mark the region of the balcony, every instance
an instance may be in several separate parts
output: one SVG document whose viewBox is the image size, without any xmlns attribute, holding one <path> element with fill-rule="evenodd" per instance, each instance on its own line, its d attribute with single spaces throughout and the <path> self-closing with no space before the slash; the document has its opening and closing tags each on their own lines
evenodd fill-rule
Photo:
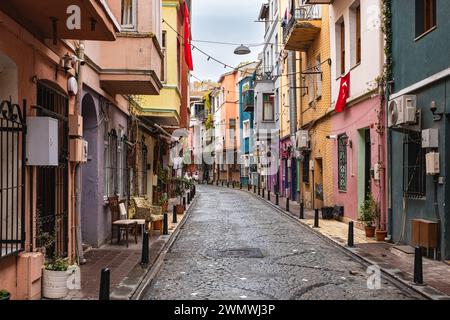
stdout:
<svg viewBox="0 0 450 320">
<path fill-rule="evenodd" d="M 321 5 L 301 5 L 294 9 L 294 14 L 283 28 L 283 36 L 285 45 L 285 49 L 296 51 L 306 51 L 311 45 L 316 37 L 320 33 L 321 27 Z"/>
<path fill-rule="evenodd" d="M 46 1 L 14 0 L 2 0 L 0 3 L 0 10 L 4 12 L 37 37 L 43 39 L 53 39 L 55 43 L 59 39 L 89 40 L 104 41 L 114 41 L 116 38 L 116 32 L 120 31 L 120 27 L 111 12 L 109 8 L 103 1 L 91 0 L 68 0 Z M 73 5 L 80 7 L 81 24 L 81 28 L 72 30 L 67 27 L 67 21 L 70 16 L 67 12 L 69 7 Z"/>
<path fill-rule="evenodd" d="M 253 112 L 254 110 L 254 90 L 252 89 L 250 90 L 248 90 L 243 93 L 243 111 L 246 112 Z"/>
<path fill-rule="evenodd" d="M 159 94 L 162 86 L 160 79 L 163 55 L 158 42 L 154 35 L 138 34 L 119 34 L 116 41 L 112 42 L 88 43 L 86 46 L 86 55 L 98 66 L 100 75 L 100 84 L 102 88 L 112 94 L 139 95 L 155 95 Z"/>
</svg>

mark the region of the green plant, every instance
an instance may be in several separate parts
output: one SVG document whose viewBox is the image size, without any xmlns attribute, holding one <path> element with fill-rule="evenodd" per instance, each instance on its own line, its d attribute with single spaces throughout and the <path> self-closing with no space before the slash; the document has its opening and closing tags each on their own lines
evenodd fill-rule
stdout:
<svg viewBox="0 0 450 320">
<path fill-rule="evenodd" d="M 3 289 L 1 290 L 0 291 L 0 300 L 2 300 L 9 297 L 10 295 L 10 294 L 7 290 Z"/>
<path fill-rule="evenodd" d="M 368 195 L 367 199 L 363 202 L 360 208 L 360 221 L 364 223 L 367 227 L 372 227 L 375 220 L 378 218 L 379 214 L 378 205 L 371 194 L 368 194 Z"/>
<path fill-rule="evenodd" d="M 45 264 L 45 269 L 51 271 L 67 271 L 69 267 L 69 264 L 68 259 L 59 257 L 56 257 L 54 258 Z"/>
<path fill-rule="evenodd" d="M 163 169 L 163 168 L 160 164 L 158 171 L 158 180 L 163 184 L 165 184 L 166 183 L 168 178 L 168 174 L 167 170 Z"/>
<path fill-rule="evenodd" d="M 162 196 L 158 199 L 157 205 L 159 206 L 163 206 L 168 203 L 168 198 L 167 194 L 163 193 L 165 194 L 160 195 Z"/>
</svg>

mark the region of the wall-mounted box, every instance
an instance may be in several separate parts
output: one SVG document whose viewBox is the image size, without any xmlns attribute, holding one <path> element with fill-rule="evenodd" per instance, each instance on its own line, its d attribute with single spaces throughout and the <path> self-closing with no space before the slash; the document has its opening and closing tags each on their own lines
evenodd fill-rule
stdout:
<svg viewBox="0 0 450 320">
<path fill-rule="evenodd" d="M 78 114 L 73 114 L 75 115 L 69 115 L 69 135 L 73 137 L 82 137 L 83 135 L 83 117 Z"/>
<path fill-rule="evenodd" d="M 435 175 L 440 173 L 440 163 L 439 159 L 440 159 L 439 153 L 435 152 L 431 152 L 426 154 L 426 171 L 427 175 Z"/>
<path fill-rule="evenodd" d="M 71 162 L 80 163 L 86 163 L 88 159 L 88 143 L 82 139 L 78 138 L 74 138 L 76 139 L 70 139 L 70 154 L 69 158 Z"/>
<path fill-rule="evenodd" d="M 439 134 L 439 130 L 437 129 L 427 129 L 422 131 L 422 148 L 438 148 L 439 146 L 439 140 L 438 136 Z"/>
<path fill-rule="evenodd" d="M 50 117 L 28 117 L 27 122 L 26 149 L 27 166 L 59 166 L 58 121 L 58 120 Z"/>
</svg>

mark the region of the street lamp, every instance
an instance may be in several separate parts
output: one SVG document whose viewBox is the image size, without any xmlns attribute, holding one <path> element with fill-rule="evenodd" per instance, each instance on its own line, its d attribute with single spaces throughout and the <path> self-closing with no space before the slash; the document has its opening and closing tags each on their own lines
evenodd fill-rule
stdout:
<svg viewBox="0 0 450 320">
<path fill-rule="evenodd" d="M 241 45 L 235 49 L 234 54 L 239 55 L 246 55 L 251 53 L 251 50 L 246 46 L 244 46 L 243 44 Z"/>
</svg>

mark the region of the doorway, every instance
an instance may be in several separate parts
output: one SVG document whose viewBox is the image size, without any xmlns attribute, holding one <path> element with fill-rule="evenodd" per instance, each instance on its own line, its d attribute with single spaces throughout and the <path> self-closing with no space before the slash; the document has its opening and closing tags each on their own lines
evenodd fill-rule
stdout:
<svg viewBox="0 0 450 320">
<path fill-rule="evenodd" d="M 370 129 L 365 129 L 364 134 L 365 149 L 364 162 L 364 200 L 367 200 L 369 193 L 370 195 L 371 189 L 371 144 Z"/>
<path fill-rule="evenodd" d="M 324 199 L 323 182 L 323 163 L 322 158 L 318 158 L 314 161 L 316 161 L 316 167 L 314 172 L 315 176 L 315 184 L 314 189 L 315 204 L 314 208 L 322 208 L 323 206 Z"/>
</svg>

